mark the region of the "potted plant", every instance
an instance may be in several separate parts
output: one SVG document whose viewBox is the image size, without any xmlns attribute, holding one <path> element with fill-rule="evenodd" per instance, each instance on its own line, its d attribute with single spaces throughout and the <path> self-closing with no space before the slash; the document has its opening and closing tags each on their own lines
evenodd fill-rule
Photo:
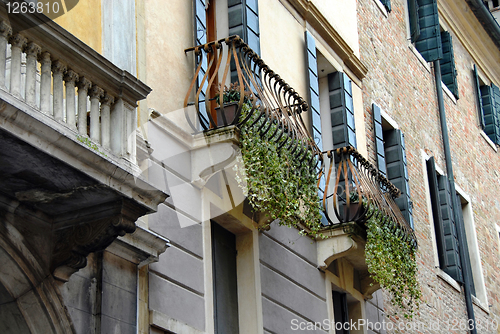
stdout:
<svg viewBox="0 0 500 334">
<path fill-rule="evenodd" d="M 222 126 L 226 126 L 232 124 L 235 119 L 238 108 L 241 95 L 240 86 L 236 83 L 232 83 L 228 86 L 224 86 L 222 90 L 223 101 L 221 106 L 220 99 L 221 85 L 217 87 L 215 100 L 219 106 L 215 108 L 216 112 L 216 121 L 218 127 Z M 251 104 L 250 98 L 251 94 L 248 90 L 244 90 L 244 104 Z"/>
</svg>

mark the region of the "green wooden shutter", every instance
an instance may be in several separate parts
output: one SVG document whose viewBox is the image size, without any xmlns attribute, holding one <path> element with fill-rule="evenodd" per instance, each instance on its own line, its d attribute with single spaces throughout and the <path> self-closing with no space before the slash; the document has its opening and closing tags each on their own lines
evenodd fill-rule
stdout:
<svg viewBox="0 0 500 334">
<path fill-rule="evenodd" d="M 391 12 L 391 1 L 389 0 L 381 0 L 381 3 L 384 5 L 388 12 Z"/>
<path fill-rule="evenodd" d="M 352 92 L 352 84 L 350 79 L 343 72 L 335 72 L 328 75 L 330 109 L 332 129 L 333 144 L 335 149 L 346 146 L 350 146 L 357 147 L 356 143 L 355 128 L 353 103 Z"/>
<path fill-rule="evenodd" d="M 375 146 L 377 165 L 380 173 L 386 176 L 387 172 L 385 155 L 384 140 L 383 134 L 381 113 L 380 108 L 376 104 L 372 104 L 373 116 L 374 133 L 375 141 Z"/>
<path fill-rule="evenodd" d="M 472 270 L 471 265 L 470 255 L 467 242 L 466 243 L 462 245 L 461 249 L 462 253 L 461 254 L 465 259 L 467 272 L 470 279 L 470 285 L 471 293 L 475 296 L 476 296 L 475 285 L 474 283 Z M 463 213 L 461 209 L 458 214 L 458 219 L 460 220 L 457 225 L 463 230 L 463 234 L 466 235 L 464 222 L 463 217 Z M 456 194 L 457 199 L 456 199 L 458 204 L 461 205 L 460 195 Z"/>
<path fill-rule="evenodd" d="M 457 78 L 457 75 L 455 65 L 452 37 L 448 31 L 441 32 L 441 37 L 443 52 L 443 57 L 440 62 L 442 77 L 442 81 L 458 100 L 459 97 Z"/>
<path fill-rule="evenodd" d="M 418 19 L 420 31 L 419 36 L 415 41 L 415 46 L 416 48 L 427 62 L 432 62 L 443 57 L 443 52 L 442 48 L 439 22 L 438 9 L 436 0 L 417 0 L 418 6 Z"/>
<path fill-rule="evenodd" d="M 420 35 L 420 29 L 418 11 L 419 7 L 418 2 L 417 0 L 408 0 L 408 6 L 409 18 L 410 28 L 411 42 L 414 43 L 417 41 Z"/>
<path fill-rule="evenodd" d="M 485 125 L 484 117 L 482 100 L 481 93 L 480 83 L 476 65 L 474 64 L 473 72 L 474 80 L 476 91 L 478 110 L 479 119 L 481 128 L 484 129 Z"/>
<path fill-rule="evenodd" d="M 460 259 L 459 247 L 456 228 L 453 213 L 449 182 L 446 176 L 437 176 L 435 166 L 434 158 L 432 156 L 427 162 L 427 168 L 433 213 L 433 215 L 440 267 L 448 274 L 457 281 L 463 283 Z"/>
<path fill-rule="evenodd" d="M 260 36 L 258 10 L 258 0 L 228 0 L 228 11 L 229 35 L 238 35 L 248 44 L 253 51 L 260 55 Z M 233 62 L 231 69 L 231 82 L 237 82 L 237 73 Z"/>
<path fill-rule="evenodd" d="M 401 212 L 407 221 L 409 225 L 413 228 L 412 204 L 410 194 L 409 181 L 405 148 L 404 134 L 398 129 L 392 129 L 384 132 L 383 136 L 385 140 L 385 158 L 387 169 L 387 177 L 401 192 L 401 196 L 395 200 Z"/>
<path fill-rule="evenodd" d="M 201 45 L 207 43 L 207 33 L 206 29 L 207 25 L 206 20 L 206 0 L 193 0 L 194 18 L 194 31 L 195 45 Z M 205 93 L 208 87 L 208 79 L 204 81 L 204 86 L 200 94 L 199 101 L 199 109 L 203 119 L 205 120 L 202 121 L 206 124 L 207 128 L 210 124 L 208 116 L 206 112 L 205 99 Z M 208 65 L 207 60 L 206 54 L 202 52 L 201 60 L 196 57 L 196 69 L 199 65 L 199 62 L 202 61 L 202 66 L 197 78 L 196 85 L 196 89 L 198 89 L 207 70 Z"/>
<path fill-rule="evenodd" d="M 482 99 L 483 110 L 484 120 L 485 124 L 484 131 L 495 144 L 500 144 L 500 92 L 498 87 L 493 84 L 490 86 L 481 86 L 480 88 Z"/>
</svg>

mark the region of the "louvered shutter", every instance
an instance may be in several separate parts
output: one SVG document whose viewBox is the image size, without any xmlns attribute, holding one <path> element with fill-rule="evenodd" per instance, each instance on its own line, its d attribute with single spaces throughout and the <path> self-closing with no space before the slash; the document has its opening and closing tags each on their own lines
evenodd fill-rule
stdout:
<svg viewBox="0 0 500 334">
<path fill-rule="evenodd" d="M 373 116 L 374 132 L 375 142 L 375 146 L 377 165 L 380 173 L 386 176 L 387 174 L 385 154 L 384 141 L 382 125 L 381 110 L 376 104 L 372 104 Z"/>
<path fill-rule="evenodd" d="M 441 32 L 441 37 L 443 52 L 443 57 L 440 62 L 442 77 L 442 82 L 444 83 L 457 99 L 459 98 L 457 76 L 455 65 L 452 37 L 448 31 Z"/>
<path fill-rule="evenodd" d="M 228 0 L 228 11 L 229 35 L 238 35 L 248 44 L 253 51 L 260 55 L 260 36 L 258 10 L 258 0 Z M 237 73 L 235 69 L 234 62 L 231 67 L 231 82 L 237 82 Z"/>
<path fill-rule="evenodd" d="M 312 135 L 316 143 L 322 152 L 323 146 L 321 135 L 321 123 L 319 101 L 319 88 L 317 70 L 316 50 L 314 37 L 307 31 L 305 33 L 306 50 L 307 72 L 307 82 L 309 87 L 308 94 L 308 99 L 312 123 L 311 125 Z"/>
<path fill-rule="evenodd" d="M 384 5 L 388 12 L 391 12 L 391 1 L 389 0 L 381 0 L 381 3 Z"/>
<path fill-rule="evenodd" d="M 409 224 L 413 229 L 412 204 L 410 194 L 409 181 L 405 148 L 404 134 L 398 129 L 393 129 L 384 132 L 385 148 L 385 158 L 387 170 L 387 177 L 401 192 L 401 196 L 395 200 L 401 212 Z"/>
<path fill-rule="evenodd" d="M 481 93 L 480 83 L 476 65 L 474 63 L 473 73 L 476 92 L 479 119 L 481 128 L 484 129 L 485 125 L 484 117 L 482 100 Z"/>
<path fill-rule="evenodd" d="M 419 37 L 415 41 L 415 46 L 416 48 L 427 62 L 432 62 L 443 57 L 443 52 L 442 48 L 439 22 L 438 9 L 436 0 L 417 0 L 418 6 Z"/>
<path fill-rule="evenodd" d="M 206 0 L 193 0 L 194 17 L 194 21 L 195 45 L 201 45 L 207 43 L 207 33 L 206 29 L 207 25 L 206 20 Z M 208 116 L 206 112 L 205 97 L 205 93 L 208 87 L 208 77 L 203 84 L 204 86 L 200 94 L 199 101 L 199 109 L 203 117 L 207 127 L 210 125 Z M 201 60 L 196 56 L 196 69 L 199 65 L 199 62 L 202 61 L 202 66 L 197 78 L 196 85 L 197 91 L 201 84 L 208 67 L 206 54 L 202 52 Z"/>
<path fill-rule="evenodd" d="M 356 143 L 354 114 L 352 92 L 352 84 L 350 79 L 342 72 L 335 72 L 328 75 L 331 122 L 332 126 L 332 133 L 334 148 L 338 148 L 351 145 L 349 146 L 357 147 Z"/>
<path fill-rule="evenodd" d="M 483 110 L 484 120 L 485 124 L 484 131 L 495 144 L 500 144 L 500 92 L 498 87 L 493 84 L 490 86 L 483 86 L 480 88 L 482 99 Z"/>
<path fill-rule="evenodd" d="M 420 29 L 418 11 L 419 7 L 418 2 L 417 0 L 408 0 L 408 7 L 411 39 L 412 43 L 415 43 L 418 39 L 420 35 Z"/>
<path fill-rule="evenodd" d="M 433 215 L 440 267 L 453 278 L 457 281 L 463 283 L 457 234 L 453 214 L 449 182 L 446 176 L 436 175 L 435 162 L 432 156 L 427 162 L 427 168 Z"/>
</svg>

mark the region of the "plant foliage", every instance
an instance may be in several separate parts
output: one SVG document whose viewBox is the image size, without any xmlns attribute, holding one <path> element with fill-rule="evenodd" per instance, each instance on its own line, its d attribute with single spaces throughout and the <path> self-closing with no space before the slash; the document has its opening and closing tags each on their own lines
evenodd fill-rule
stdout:
<svg viewBox="0 0 500 334">
<path fill-rule="evenodd" d="M 404 231 L 395 223 L 376 208 L 372 206 L 370 209 L 373 213 L 366 223 L 367 229 L 367 240 L 365 250 L 365 257 L 369 272 L 372 278 L 391 294 L 393 304 L 403 311 L 404 317 L 408 319 L 412 318 L 419 305 L 421 293 L 417 278 L 416 248 L 414 246 L 412 241 L 407 238 Z"/>
<path fill-rule="evenodd" d="M 306 234 L 317 237 L 321 228 L 321 220 L 319 200 L 316 186 L 317 178 L 314 168 L 314 159 L 311 153 L 307 151 L 306 143 L 293 139 L 279 123 L 271 121 L 257 108 L 249 119 L 241 126 L 240 139 L 241 156 L 235 168 L 237 172 L 237 179 L 254 211 L 267 214 L 270 219 L 268 224 L 275 220 L 281 225 L 299 228 L 302 234 Z M 224 102 L 231 102 L 240 98 L 240 94 L 234 86 L 224 90 Z M 246 95 L 240 118 L 242 120 L 248 116 L 252 108 L 250 100 Z"/>
</svg>

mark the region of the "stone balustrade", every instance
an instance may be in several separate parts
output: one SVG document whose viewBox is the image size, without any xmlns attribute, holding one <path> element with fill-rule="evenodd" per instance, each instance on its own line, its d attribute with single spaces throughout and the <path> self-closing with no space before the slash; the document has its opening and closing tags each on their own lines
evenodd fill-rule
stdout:
<svg viewBox="0 0 500 334">
<path fill-rule="evenodd" d="M 37 110 L 63 124 L 76 133 L 79 140 L 90 146 L 96 144 L 100 152 L 108 152 L 118 158 L 123 158 L 136 164 L 136 147 L 135 132 L 137 120 L 136 109 L 137 101 L 145 98 L 151 89 L 128 72 L 122 70 L 56 24 L 40 14 L 25 14 L 7 15 L 5 5 L 0 4 L 0 88 Z"/>
</svg>

